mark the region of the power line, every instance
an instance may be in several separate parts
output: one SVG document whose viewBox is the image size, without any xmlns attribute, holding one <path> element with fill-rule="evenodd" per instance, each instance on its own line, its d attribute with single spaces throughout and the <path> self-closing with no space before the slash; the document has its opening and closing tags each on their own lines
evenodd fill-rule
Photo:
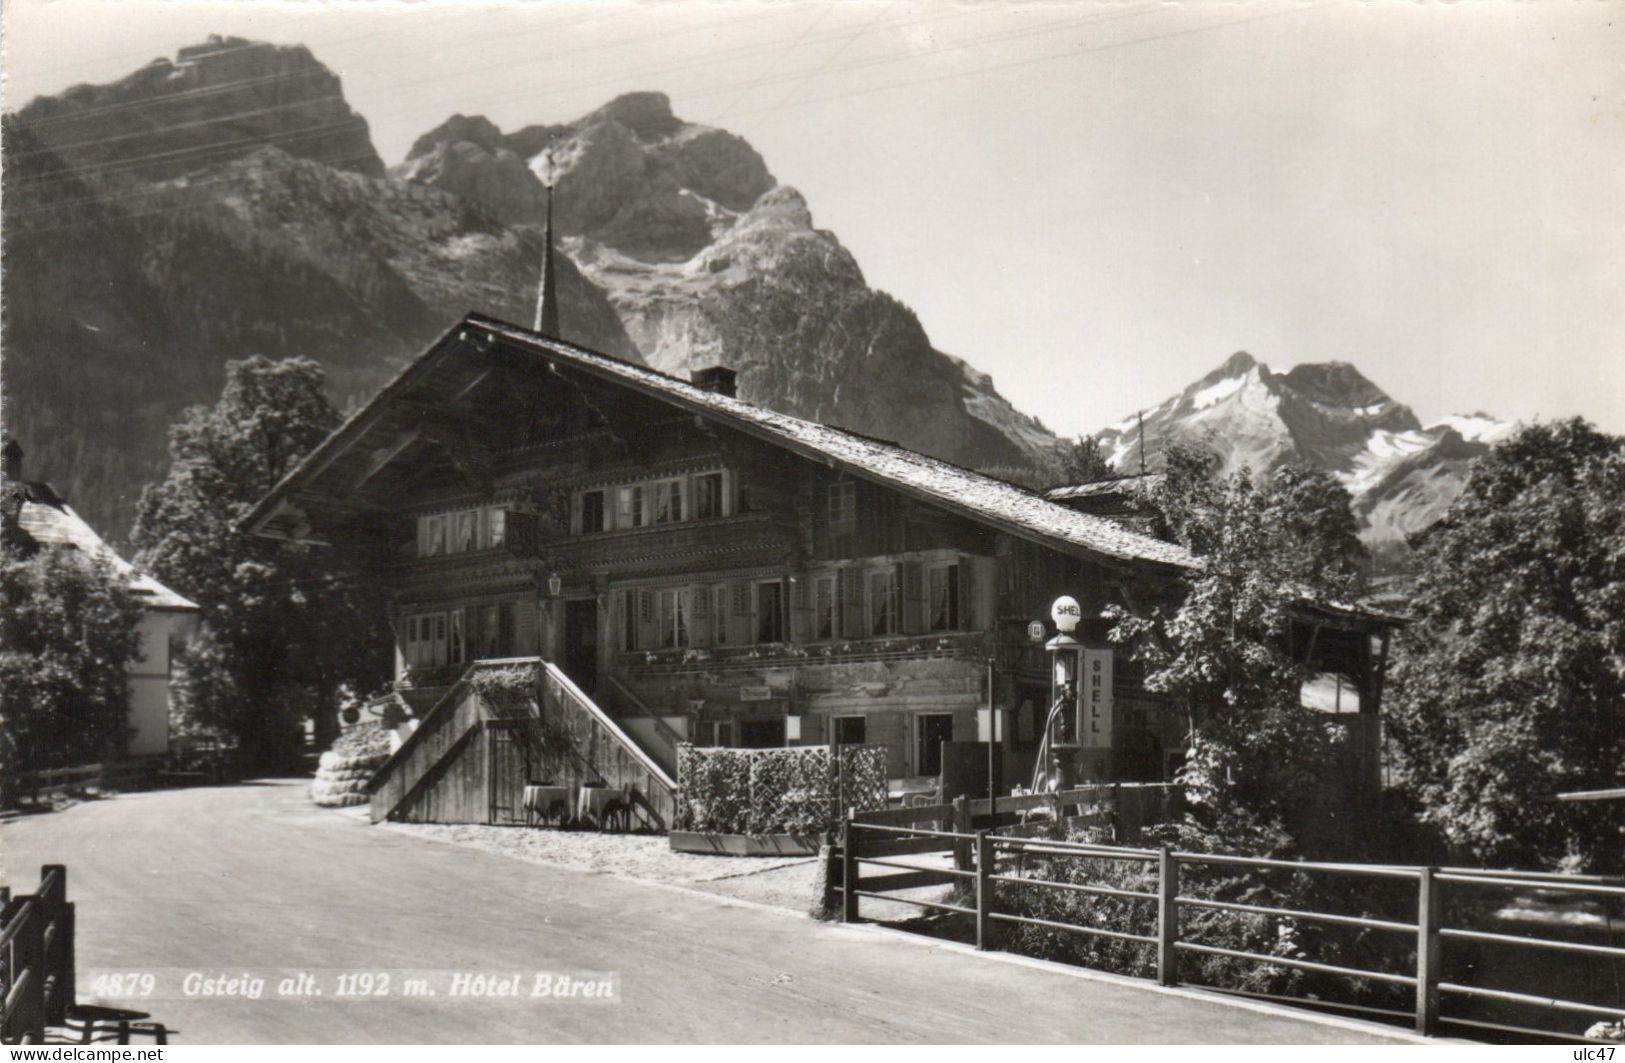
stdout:
<svg viewBox="0 0 1625 1063">
<path fill-rule="evenodd" d="M 787 107 L 798 107 L 896 89 L 986 74 L 1207 32 L 1331 6 L 1339 0 L 1276 11 L 1250 17 L 1225 21 L 1036 57 L 928 77 L 889 83 L 846 92 L 829 94 L 791 102 L 788 97 L 777 104 L 752 113 L 765 115 Z M 1150 8 L 1084 20 L 1073 20 L 980 37 L 930 54 L 959 50 L 979 44 L 1050 32 L 1058 28 L 1086 26 L 1149 13 Z M 828 72 L 880 65 L 912 59 L 917 56 L 884 56 L 824 70 Z M 242 143 L 257 143 L 266 138 L 248 138 L 212 148 L 210 153 Z M 145 194 L 145 189 L 131 193 L 120 193 L 104 198 L 103 202 Z M 175 153 L 158 153 L 153 156 L 129 160 L 123 165 L 138 165 L 152 158 Z M 283 136 L 308 135 L 325 127 L 291 131 Z M 727 86 L 692 95 L 710 95 L 731 90 L 738 86 Z M 779 80 L 805 76 L 797 72 Z"/>
<path fill-rule="evenodd" d="M 66 175 L 48 174 L 20 179 L 26 183 L 39 183 L 74 175 L 100 176 L 128 170 L 136 170 L 157 159 L 194 163 L 231 154 L 231 149 L 237 146 L 255 143 L 257 138 L 245 138 L 219 144 L 198 146 L 104 161 L 100 163 L 83 163 L 76 166 L 68 166 Z M 900 26 L 912 26 L 942 21 L 951 18 L 963 17 L 976 12 L 958 11 L 919 19 L 905 19 L 887 25 Z M 693 62 L 644 69 L 644 71 L 681 69 L 713 62 L 718 57 L 715 53 Z M 770 44 L 725 50 L 721 55 L 744 55 L 763 51 L 775 46 Z M 1074 25 L 1076 21 L 1066 21 L 1030 29 L 1018 31 L 1013 35 L 1021 36 L 1044 31 L 1055 26 Z M 700 94 L 707 95 L 734 90 L 741 87 L 749 88 L 751 83 L 734 83 Z M 1000 40 L 1013 34 L 1000 34 L 986 35 L 955 47 L 965 47 L 979 40 Z M 286 131 L 281 134 L 273 134 L 268 137 L 296 137 L 317 131 L 311 128 L 301 131 Z M 832 39 L 845 36 L 849 44 L 853 37 L 852 31 L 845 30 L 815 39 Z M 576 83 L 568 87 L 574 89 L 620 79 L 616 78 Z M 138 190 L 132 193 L 113 193 L 105 198 L 112 200 L 128 195 L 142 196 L 144 190 Z M 233 117 L 245 115 L 254 112 L 237 112 L 236 115 L 228 115 L 206 121 L 213 122 L 231 121 Z M 881 57 L 880 62 L 898 61 L 896 57 Z M 139 105 L 146 101 L 132 101 L 129 106 Z M 424 79 L 406 85 L 422 83 L 434 79 Z M 871 65 L 877 60 L 871 60 L 859 65 Z M 293 103 L 282 106 L 296 107 L 302 104 Z M 799 72 L 792 72 L 792 77 L 799 76 Z M 185 156 L 188 152 L 192 153 L 190 159 Z M 903 59 L 915 58 L 906 55 Z M 617 44 L 628 43 L 623 40 Z M 771 79 L 777 81 L 785 78 Z M 81 144 L 94 143 L 88 141 Z M 78 145 L 63 145 L 69 147 Z"/>
<path fill-rule="evenodd" d="M 344 99 L 342 91 L 317 95 L 297 101 L 230 113 L 210 118 L 140 129 L 113 135 L 82 140 L 48 142 L 46 147 L 7 155 L 14 160 L 49 154 L 56 155 L 98 145 L 173 133 L 177 131 L 242 120 Z"/>
<path fill-rule="evenodd" d="M 1141 44 L 1151 43 L 1253 23 L 1333 6 L 1342 0 L 1329 0 L 1323 3 L 1291 8 L 1248 18 L 1232 20 L 1161 34 L 1066 51 L 1033 58 L 906 81 L 892 83 L 804 100 L 790 105 L 796 107 L 872 94 L 878 92 L 975 76 L 1065 59 L 1090 55 Z"/>
<path fill-rule="evenodd" d="M 806 38 L 811 31 L 823 22 L 835 8 L 835 4 L 825 4 L 819 8 L 817 17 L 807 24 L 800 33 L 777 54 L 774 60 L 765 66 L 761 73 L 761 77 L 765 77 L 768 70 L 793 52 Z M 746 87 L 727 104 L 715 120 L 719 122 L 735 105 L 759 83 L 760 76 Z"/>
<path fill-rule="evenodd" d="M 73 178 L 101 178 L 110 174 L 139 169 L 157 160 L 184 160 L 190 164 L 216 158 L 228 159 L 240 153 L 234 149 L 270 145 L 278 141 L 300 139 L 354 127 L 361 118 L 353 115 L 342 120 L 273 133 L 180 148 L 101 163 L 66 167 L 67 172 L 33 175 L 14 179 L 14 188 L 19 182 L 23 188 L 36 184 L 49 184 Z M 142 193 L 145 189 L 113 193 L 112 199 Z M 365 155 L 376 156 L 375 151 L 369 150 Z"/>
</svg>

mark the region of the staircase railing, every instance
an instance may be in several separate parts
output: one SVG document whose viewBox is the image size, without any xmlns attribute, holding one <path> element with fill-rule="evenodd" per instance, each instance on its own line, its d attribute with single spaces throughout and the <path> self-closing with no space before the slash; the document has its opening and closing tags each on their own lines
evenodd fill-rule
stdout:
<svg viewBox="0 0 1625 1063">
<path fill-rule="evenodd" d="M 679 745 L 687 740 L 668 724 L 639 697 L 634 690 L 618 677 L 612 674 L 607 677 L 611 685 L 620 696 L 624 698 L 639 711 L 639 718 L 646 717 L 652 721 L 652 725 L 657 734 L 671 746 L 674 756 Z"/>
<path fill-rule="evenodd" d="M 667 829 L 674 820 L 677 782 L 645 749 L 552 662 L 539 661 L 539 699 L 546 728 L 550 714 L 567 730 L 576 751 L 584 756 L 595 773 L 605 781 L 628 790 L 644 803 L 643 812 L 661 827 Z"/>
</svg>

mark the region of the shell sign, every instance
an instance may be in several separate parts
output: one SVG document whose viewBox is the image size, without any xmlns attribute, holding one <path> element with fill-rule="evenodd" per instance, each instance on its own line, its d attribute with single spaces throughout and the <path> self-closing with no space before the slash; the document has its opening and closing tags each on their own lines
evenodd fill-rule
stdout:
<svg viewBox="0 0 1625 1063">
<path fill-rule="evenodd" d="M 1080 695 L 1078 730 L 1080 744 L 1086 748 L 1110 748 L 1112 744 L 1113 698 L 1113 659 L 1111 650 L 1086 649 L 1083 653 L 1083 674 Z"/>
<path fill-rule="evenodd" d="M 1077 600 L 1070 596 L 1064 595 L 1057 598 L 1052 605 L 1051 616 L 1059 631 L 1064 634 L 1070 634 L 1075 630 L 1082 617 L 1081 608 Z"/>
</svg>

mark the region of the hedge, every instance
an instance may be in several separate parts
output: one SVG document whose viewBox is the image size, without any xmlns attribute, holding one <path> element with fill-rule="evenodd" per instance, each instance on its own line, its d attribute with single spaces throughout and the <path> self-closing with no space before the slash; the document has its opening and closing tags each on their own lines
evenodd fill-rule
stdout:
<svg viewBox="0 0 1625 1063">
<path fill-rule="evenodd" d="M 742 834 L 813 834 L 836 830 L 848 807 L 866 810 L 885 806 L 886 750 L 881 746 L 822 746 L 758 749 L 699 748 L 686 743 L 679 746 L 677 829 L 711 833 Z"/>
</svg>

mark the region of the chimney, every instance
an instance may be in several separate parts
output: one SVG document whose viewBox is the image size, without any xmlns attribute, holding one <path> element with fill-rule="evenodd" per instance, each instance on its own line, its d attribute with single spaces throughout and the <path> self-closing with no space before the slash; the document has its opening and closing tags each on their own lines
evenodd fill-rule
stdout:
<svg viewBox="0 0 1625 1063">
<path fill-rule="evenodd" d="M 0 447 L 0 456 L 3 456 L 3 479 L 9 483 L 19 483 L 22 479 L 24 451 L 16 439 L 8 434 L 4 438 L 3 447 Z"/>
<path fill-rule="evenodd" d="M 737 374 L 735 370 L 721 366 L 713 366 L 691 370 L 691 383 L 696 387 L 730 397 L 736 397 L 737 385 Z"/>
</svg>

